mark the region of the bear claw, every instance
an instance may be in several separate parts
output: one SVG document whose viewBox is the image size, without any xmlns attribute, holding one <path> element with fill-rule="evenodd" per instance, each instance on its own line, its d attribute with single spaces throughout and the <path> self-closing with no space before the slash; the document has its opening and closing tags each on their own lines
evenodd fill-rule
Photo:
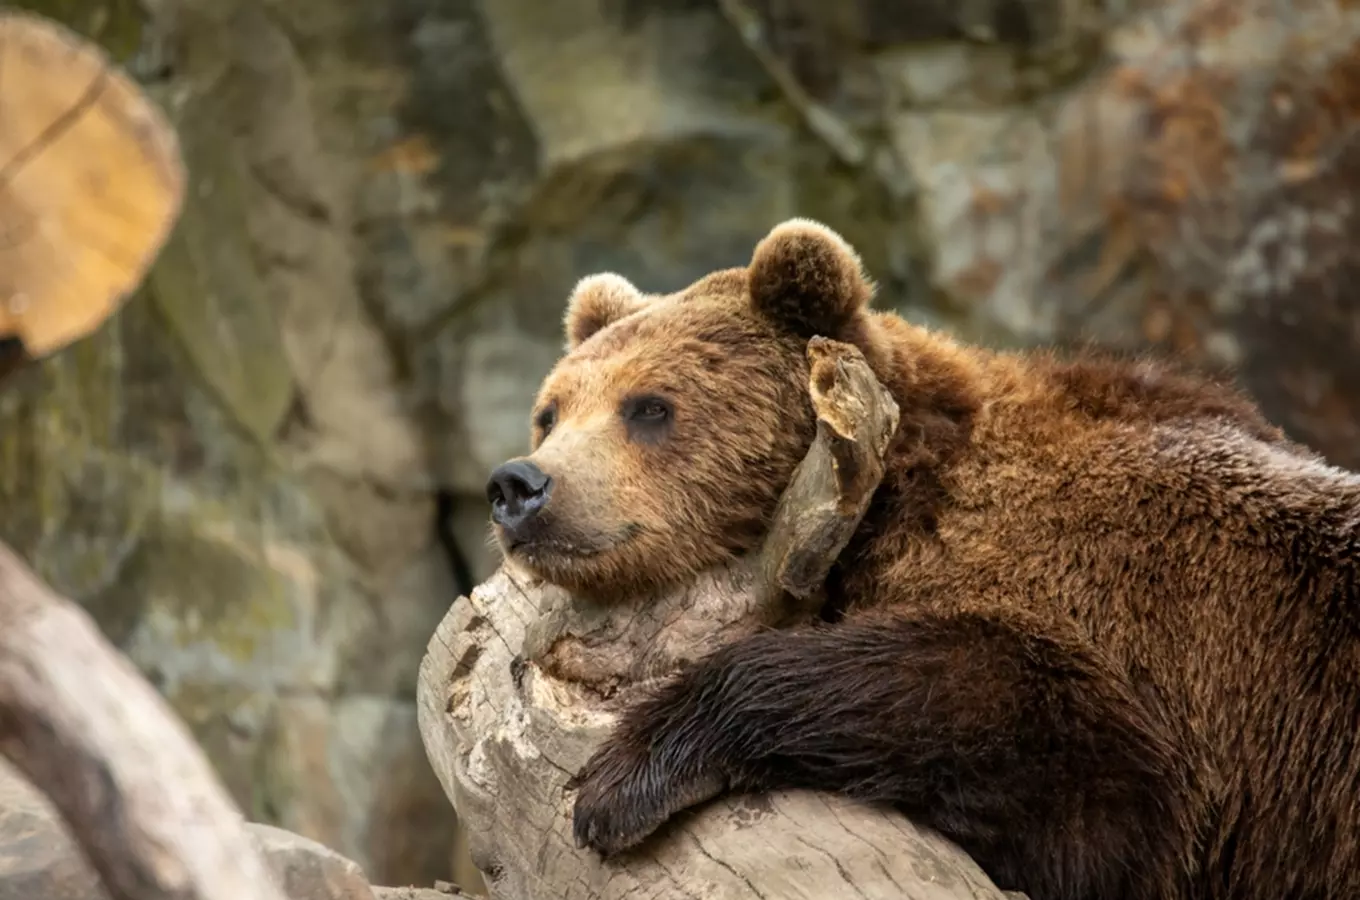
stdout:
<svg viewBox="0 0 1360 900">
<path fill-rule="evenodd" d="M 646 760 L 628 760 L 606 747 L 566 786 L 578 791 L 573 811 L 573 837 L 578 848 L 589 848 L 607 858 L 631 849 L 641 843 L 670 817 L 662 787 L 644 788 Z"/>
<path fill-rule="evenodd" d="M 591 849 L 607 858 L 635 848 L 680 812 L 713 798 L 727 788 L 727 779 L 709 766 L 662 765 L 662 754 L 638 754 L 622 743 L 608 743 L 591 758 L 579 773 L 568 781 L 566 789 L 578 791 L 573 810 L 573 837 L 578 848 Z M 690 777 L 677 776 L 675 771 L 693 771 L 701 774 Z"/>
</svg>

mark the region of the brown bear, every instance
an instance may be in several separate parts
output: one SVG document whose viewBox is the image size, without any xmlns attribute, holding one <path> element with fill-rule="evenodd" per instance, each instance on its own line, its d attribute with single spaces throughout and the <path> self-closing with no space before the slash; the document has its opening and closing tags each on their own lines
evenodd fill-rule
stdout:
<svg viewBox="0 0 1360 900">
<path fill-rule="evenodd" d="M 1350 900 L 1360 893 L 1360 479 L 1290 442 L 1232 387 L 1146 360 L 983 351 L 869 308 L 873 288 L 851 246 L 822 224 L 790 219 L 758 243 L 749 267 L 717 272 L 674 294 L 648 297 L 618 275 L 589 276 L 576 287 L 566 318 L 568 352 L 545 381 L 533 417 L 532 454 L 499 466 L 488 485 L 497 537 L 506 555 L 551 583 L 606 599 L 668 585 L 755 547 L 814 432 L 805 346 L 814 334 L 857 345 L 902 410 L 883 483 L 828 581 L 828 604 L 816 624 L 758 633 L 720 648 L 625 713 L 613 735 L 574 779 L 576 840 L 606 855 L 631 849 L 678 812 L 719 794 L 805 787 L 891 805 L 961 844 L 1000 886 L 1040 900 Z"/>
</svg>

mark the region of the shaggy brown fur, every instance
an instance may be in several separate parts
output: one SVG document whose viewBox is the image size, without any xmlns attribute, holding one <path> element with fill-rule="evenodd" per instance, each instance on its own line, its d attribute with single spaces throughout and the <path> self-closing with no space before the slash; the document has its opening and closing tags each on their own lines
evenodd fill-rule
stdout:
<svg viewBox="0 0 1360 900">
<path fill-rule="evenodd" d="M 624 716 L 615 734 L 575 779 L 577 839 L 607 854 L 633 848 L 672 815 L 719 790 L 821 789 L 893 805 L 962 844 L 1003 888 L 1026 891 L 1034 900 L 1272 899 L 1343 900 L 1360 894 L 1360 480 L 1290 443 L 1233 390 L 1148 363 L 1001 354 L 966 347 L 866 307 L 871 290 L 850 247 L 824 227 L 797 219 L 777 227 L 757 249 L 751 267 L 713 274 L 676 295 L 620 301 L 618 280 L 603 294 L 584 283 L 567 314 L 571 350 L 543 386 L 531 458 L 556 485 L 538 517 L 499 536 L 512 559 L 569 588 L 611 596 L 671 582 L 755 546 L 813 430 L 803 346 L 813 332 L 856 343 L 902 408 L 886 480 L 833 574 L 825 624 L 759 634 L 720 649 Z"/>
</svg>

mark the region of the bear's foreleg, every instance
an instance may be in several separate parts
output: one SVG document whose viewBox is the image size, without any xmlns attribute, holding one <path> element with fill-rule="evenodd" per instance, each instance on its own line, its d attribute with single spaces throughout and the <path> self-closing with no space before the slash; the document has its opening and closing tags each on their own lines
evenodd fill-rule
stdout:
<svg viewBox="0 0 1360 900">
<path fill-rule="evenodd" d="M 1060 624 L 1047 628 L 1023 613 L 1000 611 L 911 616 L 759 633 L 719 649 L 623 716 L 614 734 L 577 775 L 574 829 L 577 842 L 607 855 L 634 847 L 676 813 L 730 790 L 755 793 L 788 787 L 829 791 L 892 805 L 955 840 L 1003 887 L 1027 891 L 1033 900 L 1181 897 L 1195 843 L 1189 766 L 1167 727 L 1142 703 L 1125 677 L 1075 631 Z"/>
</svg>

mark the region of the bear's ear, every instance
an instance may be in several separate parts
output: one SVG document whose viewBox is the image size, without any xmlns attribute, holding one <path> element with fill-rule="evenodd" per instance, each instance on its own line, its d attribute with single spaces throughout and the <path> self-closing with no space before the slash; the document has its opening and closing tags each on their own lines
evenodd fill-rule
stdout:
<svg viewBox="0 0 1360 900">
<path fill-rule="evenodd" d="M 645 296 L 628 279 L 613 273 L 600 273 L 584 277 L 577 283 L 568 300 L 564 323 L 568 349 L 573 349 L 601 329 L 623 317 L 642 308 L 647 301 Z"/>
<path fill-rule="evenodd" d="M 819 335 L 835 339 L 866 308 L 873 294 L 874 286 L 864 273 L 857 253 L 839 234 L 824 225 L 808 219 L 794 218 L 777 225 L 756 247 L 749 270 L 749 289 L 755 310 L 798 335 L 808 337 Z"/>
</svg>

